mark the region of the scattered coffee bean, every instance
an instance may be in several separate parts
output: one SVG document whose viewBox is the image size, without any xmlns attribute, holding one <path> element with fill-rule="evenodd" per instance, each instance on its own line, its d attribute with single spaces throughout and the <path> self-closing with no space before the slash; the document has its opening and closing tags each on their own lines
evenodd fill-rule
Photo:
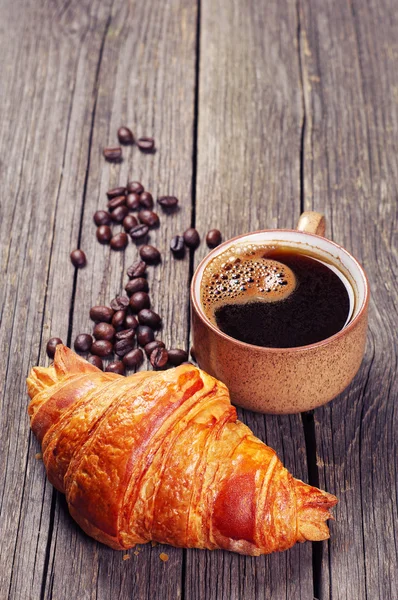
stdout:
<svg viewBox="0 0 398 600">
<path fill-rule="evenodd" d="M 77 352 L 88 352 L 90 349 L 93 342 L 93 339 L 91 335 L 87 334 L 79 334 L 75 339 L 74 343 L 74 347 Z"/>
<path fill-rule="evenodd" d="M 154 203 L 152 195 L 148 192 L 145 191 L 140 194 L 139 202 L 140 200 L 140 205 L 144 208 L 148 209 L 152 209 L 154 205 Z"/>
<path fill-rule="evenodd" d="M 212 229 L 207 233 L 206 238 L 206 242 L 209 248 L 214 248 L 218 246 L 221 242 L 222 240 L 222 236 L 220 231 L 216 229 Z"/>
<path fill-rule="evenodd" d="M 144 356 L 142 350 L 138 348 L 137 348 L 124 355 L 123 360 L 124 365 L 129 368 L 135 368 L 141 365 L 143 361 Z"/>
<path fill-rule="evenodd" d="M 129 298 L 126 296 L 116 296 L 110 303 L 110 307 L 115 311 L 121 310 L 125 310 L 128 307 L 129 303 Z"/>
<path fill-rule="evenodd" d="M 117 355 L 122 357 L 129 352 L 134 348 L 134 339 L 132 338 L 126 338 L 128 339 L 123 339 L 116 342 L 114 346 L 114 351 Z"/>
<path fill-rule="evenodd" d="M 126 285 L 125 288 L 126 293 L 131 297 L 134 293 L 143 291 L 144 292 L 148 292 L 149 288 L 148 283 L 146 279 L 142 277 L 138 277 L 138 278 L 130 280 Z"/>
<path fill-rule="evenodd" d="M 146 152 L 150 152 L 154 151 L 155 145 L 154 139 L 149 137 L 142 137 L 138 139 L 137 144 L 140 150 Z"/>
<path fill-rule="evenodd" d="M 121 206 L 125 206 L 126 204 L 126 196 L 122 195 L 123 196 L 118 196 L 113 198 L 109 200 L 108 205 L 107 204 L 109 210 L 112 211 Z"/>
<path fill-rule="evenodd" d="M 127 183 L 127 189 L 128 193 L 135 193 L 140 194 L 144 191 L 144 187 L 143 186 L 140 182 L 136 181 L 132 181 Z"/>
<path fill-rule="evenodd" d="M 143 261 L 138 260 L 130 266 L 127 270 L 127 274 L 130 279 L 142 277 L 145 274 L 147 266 L 145 262 Z"/>
<path fill-rule="evenodd" d="M 137 220 L 133 215 L 130 214 L 126 216 L 123 221 L 123 226 L 126 232 L 128 232 L 134 227 L 138 225 L 138 221 Z"/>
<path fill-rule="evenodd" d="M 157 313 L 150 309 L 146 308 L 140 310 L 138 314 L 138 320 L 141 325 L 147 325 L 154 329 L 159 329 L 161 322 L 161 317 Z"/>
<path fill-rule="evenodd" d="M 125 187 L 122 187 L 120 186 L 109 190 L 106 192 L 108 199 L 111 199 L 115 197 L 126 195 L 127 191 Z"/>
<path fill-rule="evenodd" d="M 111 342 L 106 340 L 98 340 L 93 343 L 91 347 L 91 353 L 98 356 L 102 358 L 109 356 L 111 354 L 113 350 L 113 346 Z"/>
<path fill-rule="evenodd" d="M 115 339 L 118 341 L 126 340 L 133 341 L 135 336 L 135 328 L 130 328 L 117 332 L 115 335 Z"/>
<path fill-rule="evenodd" d="M 133 144 L 134 142 L 134 137 L 132 131 L 128 128 L 124 126 L 122 126 L 118 129 L 117 136 L 118 134 L 118 139 L 121 144 Z"/>
<path fill-rule="evenodd" d="M 88 357 L 87 361 L 96 367 L 101 370 L 103 370 L 103 363 L 102 359 L 99 356 L 93 355 Z"/>
<path fill-rule="evenodd" d="M 147 236 L 149 231 L 149 227 L 147 225 L 141 224 L 132 228 L 129 232 L 129 234 L 133 241 L 136 241 L 141 240 Z"/>
<path fill-rule="evenodd" d="M 90 319 L 96 322 L 101 322 L 110 323 L 112 319 L 114 312 L 111 308 L 103 305 L 99 305 L 91 308 L 89 313 Z"/>
<path fill-rule="evenodd" d="M 137 329 L 137 340 L 140 346 L 144 347 L 148 344 L 154 340 L 154 334 L 153 330 L 149 327 L 144 325 L 140 325 Z"/>
<path fill-rule="evenodd" d="M 128 329 L 133 328 L 131 329 L 135 329 L 137 328 L 139 324 L 138 320 L 136 316 L 131 314 L 127 314 L 125 317 L 124 323 L 124 327 Z"/>
<path fill-rule="evenodd" d="M 190 228 L 185 231 L 183 235 L 184 241 L 187 247 L 195 249 L 199 246 L 200 240 L 199 234 L 195 228 Z"/>
<path fill-rule="evenodd" d="M 109 323 L 101 322 L 96 324 L 93 331 L 93 335 L 95 339 L 100 340 L 112 341 L 115 335 L 115 330 L 114 326 Z"/>
<path fill-rule="evenodd" d="M 161 256 L 159 250 L 153 246 L 149 245 L 145 245 L 140 248 L 139 252 L 142 259 L 144 261 L 148 264 L 156 264 L 160 262 Z"/>
<path fill-rule="evenodd" d="M 111 228 L 107 225 L 102 225 L 97 228 L 96 235 L 98 241 L 102 244 L 108 244 L 110 241 L 112 237 L 112 232 Z"/>
<path fill-rule="evenodd" d="M 112 326 L 116 329 L 120 329 L 124 324 L 126 314 L 125 310 L 117 310 L 113 316 L 112 321 Z"/>
<path fill-rule="evenodd" d="M 184 240 L 183 236 L 178 236 L 173 237 L 170 244 L 170 249 L 173 254 L 176 258 L 183 258 L 185 254 L 185 247 Z"/>
<path fill-rule="evenodd" d="M 94 217 L 94 221 L 97 226 L 105 225 L 109 225 L 111 222 L 111 216 L 108 211 L 101 210 L 99 210 L 95 212 Z"/>
<path fill-rule="evenodd" d="M 110 243 L 111 248 L 118 251 L 123 250 L 125 249 L 128 243 L 128 238 L 126 233 L 122 232 L 115 235 L 115 236 L 111 238 Z"/>
<path fill-rule="evenodd" d="M 122 149 L 119 147 L 108 147 L 103 149 L 103 154 L 106 160 L 110 162 L 117 162 L 121 160 L 122 158 Z"/>
<path fill-rule="evenodd" d="M 188 361 L 188 354 L 185 350 L 181 349 L 170 349 L 168 352 L 169 358 L 169 362 L 174 366 L 178 366 L 187 361 Z"/>
<path fill-rule="evenodd" d="M 111 214 L 112 218 L 113 221 L 117 223 L 122 223 L 124 219 L 128 214 L 128 208 L 125 206 L 120 206 L 115 209 Z"/>
<path fill-rule="evenodd" d="M 73 266 L 77 268 L 81 268 L 85 267 L 87 262 L 85 253 L 81 250 L 80 249 L 76 249 L 70 253 L 71 263 L 72 261 Z"/>
<path fill-rule="evenodd" d="M 160 340 L 154 340 L 146 345 L 144 349 L 147 356 L 149 358 L 154 349 L 159 348 L 164 348 L 165 346 L 164 342 Z"/>
<path fill-rule="evenodd" d="M 163 196 L 158 198 L 157 202 L 165 209 L 174 209 L 178 204 L 178 199 L 174 196 Z"/>
<path fill-rule="evenodd" d="M 158 348 L 154 349 L 150 356 L 150 362 L 153 367 L 157 369 L 162 369 L 167 366 L 168 358 L 168 353 L 166 349 L 164 348 Z"/>
<path fill-rule="evenodd" d="M 138 211 L 140 208 L 139 195 L 136 193 L 129 193 L 127 196 L 126 201 L 126 205 L 130 211 Z"/>
<path fill-rule="evenodd" d="M 53 358 L 55 354 L 55 352 L 56 346 L 63 343 L 61 339 L 57 337 L 53 337 L 48 340 L 46 348 L 46 351 L 49 358 Z"/>
<path fill-rule="evenodd" d="M 150 307 L 150 299 L 147 293 L 143 291 L 139 291 L 134 293 L 131 297 L 129 303 L 130 301 L 130 306 L 133 312 L 137 313 L 143 309 Z"/>
<path fill-rule="evenodd" d="M 122 361 L 112 361 L 106 366 L 105 371 L 105 372 L 109 372 L 116 373 L 122 375 L 126 374 L 125 373 L 125 367 Z"/>
<path fill-rule="evenodd" d="M 138 214 L 138 218 L 140 222 L 148 226 L 149 227 L 157 227 L 159 224 L 159 219 L 158 214 L 150 210 L 141 210 Z"/>
</svg>

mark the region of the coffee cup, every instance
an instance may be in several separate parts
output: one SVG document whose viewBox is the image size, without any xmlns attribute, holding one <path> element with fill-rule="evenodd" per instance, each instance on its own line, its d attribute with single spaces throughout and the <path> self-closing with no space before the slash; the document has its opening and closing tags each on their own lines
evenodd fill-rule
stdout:
<svg viewBox="0 0 398 600">
<path fill-rule="evenodd" d="M 191 286 L 191 316 L 194 351 L 199 367 L 225 383 L 229 389 L 233 403 L 253 411 L 278 414 L 296 413 L 313 409 L 330 401 L 345 389 L 352 380 L 359 369 L 365 350 L 369 296 L 369 287 L 365 272 L 355 258 L 345 249 L 325 237 L 325 220 L 322 214 L 306 211 L 301 216 L 296 230 L 264 230 L 241 235 L 225 242 L 213 250 L 204 258 L 195 271 Z M 283 246 L 294 251 L 307 253 L 338 271 L 345 283 L 350 299 L 350 318 L 338 332 L 315 343 L 291 347 L 266 347 L 241 341 L 222 331 L 206 314 L 202 296 L 203 276 L 212 260 L 238 244 Z"/>
</svg>

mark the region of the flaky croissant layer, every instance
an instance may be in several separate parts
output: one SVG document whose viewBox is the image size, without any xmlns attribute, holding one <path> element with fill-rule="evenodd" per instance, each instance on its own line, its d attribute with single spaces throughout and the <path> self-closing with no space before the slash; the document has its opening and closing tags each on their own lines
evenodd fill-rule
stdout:
<svg viewBox="0 0 398 600">
<path fill-rule="evenodd" d="M 31 400 L 29 408 L 32 430 L 42 445 L 43 459 L 50 482 L 66 496 L 71 515 L 90 536 L 116 549 L 126 549 L 151 540 L 176 546 L 213 549 L 220 548 L 254 556 L 287 549 L 298 541 L 327 539 L 330 533 L 325 522 L 331 516 L 328 509 L 338 502 L 334 496 L 293 478 L 278 459 L 274 451 L 254 436 L 248 427 L 237 420 L 236 410 L 231 404 L 226 386 L 189 363 L 163 372 L 141 372 L 128 377 L 102 372 L 64 346 L 58 345 L 53 365 L 47 368 L 33 367 L 27 382 Z"/>
</svg>

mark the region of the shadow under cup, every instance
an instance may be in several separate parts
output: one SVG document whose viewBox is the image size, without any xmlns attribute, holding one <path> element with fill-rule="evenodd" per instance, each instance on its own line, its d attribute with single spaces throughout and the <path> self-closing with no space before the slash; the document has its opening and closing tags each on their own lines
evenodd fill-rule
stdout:
<svg viewBox="0 0 398 600">
<path fill-rule="evenodd" d="M 366 275 L 357 261 L 345 249 L 323 237 L 294 230 L 266 230 L 237 237 L 220 245 L 202 261 L 195 272 L 191 286 L 193 344 L 198 364 L 204 370 L 224 382 L 229 389 L 232 402 L 245 408 L 260 412 L 281 414 L 305 411 L 327 403 L 345 389 L 357 372 L 363 357 L 366 340 L 369 291 Z M 289 348 L 268 348 L 244 343 L 225 334 L 210 321 L 205 314 L 201 301 L 201 284 L 204 271 L 211 260 L 233 245 L 244 243 L 276 245 L 294 249 L 299 253 L 307 253 L 335 268 L 346 287 L 350 297 L 351 315 L 343 328 L 334 335 L 314 344 Z"/>
</svg>

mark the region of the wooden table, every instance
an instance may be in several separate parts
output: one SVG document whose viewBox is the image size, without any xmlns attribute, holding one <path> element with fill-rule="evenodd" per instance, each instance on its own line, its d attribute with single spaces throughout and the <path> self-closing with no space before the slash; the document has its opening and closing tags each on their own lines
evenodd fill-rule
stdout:
<svg viewBox="0 0 398 600">
<path fill-rule="evenodd" d="M 397 517 L 397 397 L 398 157 L 398 12 L 395 0 L 277 0 L 164 0 L 42 1 L 2 0 L 0 21 L 1 167 L 1 309 L 0 566 L 0 599 L 166 599 L 219 600 L 302 599 L 397 600 L 398 594 L 396 521 Z M 153 303 L 165 319 L 162 337 L 168 346 L 189 347 L 188 288 L 194 267 L 207 251 L 204 241 L 194 255 L 175 262 L 168 249 L 171 237 L 194 224 L 203 238 L 209 228 L 218 226 L 225 238 L 254 229 L 294 226 L 301 211 L 311 209 L 326 213 L 328 235 L 353 253 L 366 268 L 372 290 L 369 336 L 365 360 L 352 385 L 337 400 L 310 414 L 277 417 L 240 411 L 240 418 L 276 451 L 293 474 L 339 496 L 329 542 L 299 545 L 282 554 L 252 558 L 226 553 L 143 546 L 128 559 L 86 537 L 70 518 L 64 500 L 46 480 L 42 461 L 35 459 L 40 447 L 29 431 L 25 378 L 32 365 L 47 363 L 45 348 L 48 337 L 56 334 L 69 344 L 78 332 L 90 331 L 89 306 L 107 302 L 124 288 L 126 268 L 138 253 L 133 243 L 121 254 L 96 243 L 92 214 L 106 203 L 105 190 L 130 179 L 139 179 L 154 195 L 175 194 L 182 208 L 173 216 L 162 216 L 161 226 L 150 238 L 163 252 L 163 263 L 149 272 Z M 136 147 L 124 149 L 124 162 L 115 166 L 103 161 L 102 147 L 116 143 L 116 130 L 121 123 L 130 124 L 136 134 L 155 136 L 157 153 L 143 156 Z M 88 256 L 88 266 L 77 273 L 70 263 L 69 251 L 81 246 Z M 167 564 L 158 559 L 162 549 L 170 555 Z"/>
</svg>

